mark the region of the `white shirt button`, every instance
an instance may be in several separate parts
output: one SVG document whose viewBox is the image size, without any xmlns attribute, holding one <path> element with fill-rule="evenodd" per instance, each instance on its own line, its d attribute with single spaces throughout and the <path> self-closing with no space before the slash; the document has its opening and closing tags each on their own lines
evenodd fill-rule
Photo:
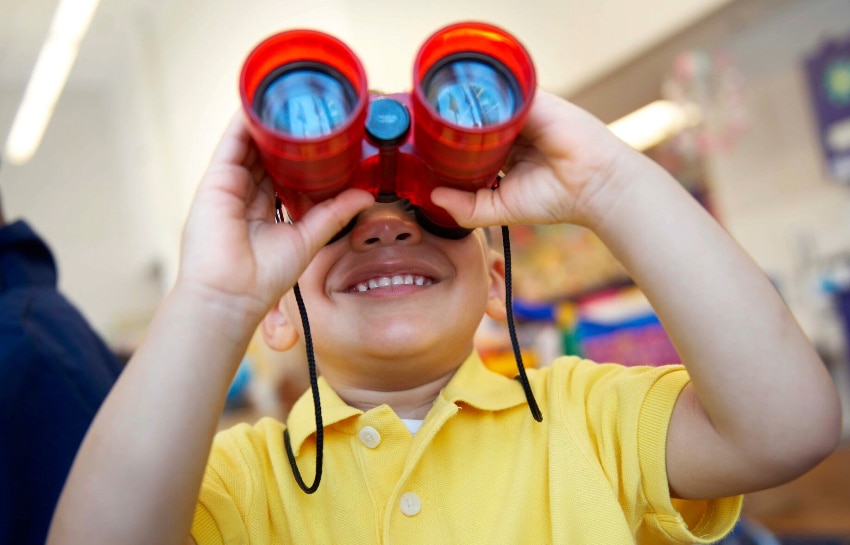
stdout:
<svg viewBox="0 0 850 545">
<path fill-rule="evenodd" d="M 381 441 L 381 437 L 377 430 L 370 426 L 366 426 L 361 429 L 359 433 L 359 437 L 362 443 L 367 447 L 371 449 L 375 448 L 379 445 Z"/>
<path fill-rule="evenodd" d="M 405 516 L 414 516 L 420 512 L 421 508 L 421 501 L 418 495 L 413 492 L 405 492 L 400 499 L 400 509 Z"/>
</svg>

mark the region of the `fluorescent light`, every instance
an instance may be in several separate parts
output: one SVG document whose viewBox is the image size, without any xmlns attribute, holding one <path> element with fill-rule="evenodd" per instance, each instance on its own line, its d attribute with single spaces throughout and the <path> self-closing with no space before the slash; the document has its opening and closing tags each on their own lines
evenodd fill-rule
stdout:
<svg viewBox="0 0 850 545">
<path fill-rule="evenodd" d="M 60 0 L 51 26 L 50 33 L 54 38 L 62 41 L 79 43 L 85 35 L 99 3 L 99 0 Z"/>
<path fill-rule="evenodd" d="M 701 120 L 702 116 L 698 107 L 687 108 L 670 101 L 659 100 L 651 103 L 609 124 L 610 130 L 632 147 L 641 151 L 648 149 L 675 135 L 687 127 L 697 125 Z"/>
<path fill-rule="evenodd" d="M 60 0 L 55 13 L 45 42 L 40 52 L 9 134 L 3 154 L 9 163 L 20 165 L 31 159 L 38 147 L 78 54 L 79 46 L 89 26 L 97 7 L 99 0 Z"/>
</svg>

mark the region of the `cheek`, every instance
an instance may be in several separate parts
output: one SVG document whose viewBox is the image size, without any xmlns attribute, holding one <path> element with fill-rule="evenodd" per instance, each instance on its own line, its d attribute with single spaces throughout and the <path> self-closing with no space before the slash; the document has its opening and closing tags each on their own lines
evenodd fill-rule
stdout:
<svg viewBox="0 0 850 545">
<path fill-rule="evenodd" d="M 298 280 L 298 284 L 305 297 L 307 293 L 323 292 L 327 276 L 335 257 L 331 252 L 331 248 L 325 247 L 316 254 L 302 273 Z M 295 299 L 292 295 L 291 300 L 293 305 L 295 305 Z"/>
</svg>

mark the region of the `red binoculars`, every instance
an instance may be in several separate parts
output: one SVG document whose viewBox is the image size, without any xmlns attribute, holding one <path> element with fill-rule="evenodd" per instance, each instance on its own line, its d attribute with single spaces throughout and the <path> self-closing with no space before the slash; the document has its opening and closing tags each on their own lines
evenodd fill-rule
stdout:
<svg viewBox="0 0 850 545">
<path fill-rule="evenodd" d="M 412 92 L 382 95 L 369 91 L 364 68 L 352 50 L 335 37 L 313 30 L 291 30 L 274 35 L 261 42 L 245 59 L 240 78 L 240 93 L 250 132 L 278 194 L 291 219 L 298 221 L 312 206 L 349 188 L 367 189 L 378 201 L 409 200 L 416 212 L 417 221 L 430 232 L 447 238 L 461 238 L 471 231 L 458 226 L 451 216 L 429 199 L 433 187 L 446 186 L 471 191 L 492 187 L 514 140 L 525 122 L 537 83 L 531 56 L 516 39 L 498 27 L 481 23 L 459 23 L 441 29 L 425 41 L 414 60 Z"/>
</svg>

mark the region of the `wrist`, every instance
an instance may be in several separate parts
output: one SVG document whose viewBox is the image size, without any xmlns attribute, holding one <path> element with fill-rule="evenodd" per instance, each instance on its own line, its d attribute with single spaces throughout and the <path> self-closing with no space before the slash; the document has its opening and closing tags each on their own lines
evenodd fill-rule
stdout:
<svg viewBox="0 0 850 545">
<path fill-rule="evenodd" d="M 644 155 L 623 144 L 625 148 L 617 157 L 608 163 L 607 168 L 598 171 L 590 187 L 584 192 L 586 196 L 581 202 L 581 224 L 603 237 L 621 229 L 628 222 L 646 217 L 641 214 L 650 210 L 642 210 L 648 205 L 651 209 L 655 206 L 648 202 L 661 197 L 656 193 L 665 185 L 666 179 L 672 177 L 665 170 Z"/>
<path fill-rule="evenodd" d="M 268 309 L 256 298 L 222 293 L 207 287 L 178 279 L 174 287 L 168 295 L 165 304 L 173 315 L 170 320 L 177 326 L 199 333 L 203 332 L 204 336 L 215 339 L 217 343 L 226 343 L 243 349 L 250 340 L 256 328 Z"/>
</svg>

